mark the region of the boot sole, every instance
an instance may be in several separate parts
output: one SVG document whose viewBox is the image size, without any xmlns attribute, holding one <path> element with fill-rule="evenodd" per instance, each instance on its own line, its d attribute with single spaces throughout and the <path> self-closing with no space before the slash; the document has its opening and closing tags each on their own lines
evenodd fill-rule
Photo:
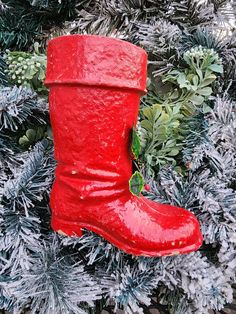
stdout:
<svg viewBox="0 0 236 314">
<path fill-rule="evenodd" d="M 83 234 L 82 229 L 87 229 L 85 230 L 91 231 L 101 236 L 109 242 L 115 246 L 129 254 L 141 256 L 151 257 L 172 256 L 182 254 L 184 254 L 198 250 L 202 244 L 202 239 L 201 239 L 193 244 L 175 250 L 173 249 L 163 250 L 159 251 L 155 250 L 156 251 L 151 251 L 139 250 L 127 245 L 122 242 L 117 241 L 117 240 L 103 230 L 95 226 L 81 223 L 79 224 L 71 222 L 67 225 L 63 220 L 63 222 L 58 219 L 53 218 L 51 225 L 53 229 L 57 232 L 67 236 L 74 236 L 81 237 Z M 65 230 L 70 230 L 73 229 L 73 232 L 69 232 L 69 235 Z"/>
</svg>

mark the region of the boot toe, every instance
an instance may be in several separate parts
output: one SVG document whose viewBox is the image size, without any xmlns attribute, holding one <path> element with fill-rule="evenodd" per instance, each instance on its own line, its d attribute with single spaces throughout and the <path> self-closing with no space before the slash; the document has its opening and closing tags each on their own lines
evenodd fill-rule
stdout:
<svg viewBox="0 0 236 314">
<path fill-rule="evenodd" d="M 153 202 L 142 197 L 140 198 L 134 198 L 127 203 L 126 205 L 127 210 L 124 211 L 123 221 L 126 221 L 128 227 L 129 226 L 131 236 L 126 239 L 126 243 L 132 249 L 128 250 L 133 254 L 148 256 L 158 256 L 182 254 L 197 250 L 202 245 L 202 237 L 199 224 L 195 216 L 187 210 L 174 206 Z"/>
<path fill-rule="evenodd" d="M 151 247 L 153 252 L 156 250 L 160 256 L 167 255 L 173 255 L 182 254 L 197 250 L 201 245 L 203 240 L 198 220 L 196 218 L 192 213 L 182 208 L 164 204 L 160 204 L 150 200 L 143 198 L 143 201 L 154 209 L 157 215 L 157 221 L 158 225 L 155 240 L 154 240 L 152 236 L 152 243 Z"/>
<path fill-rule="evenodd" d="M 183 213 L 176 217 L 176 221 L 170 230 L 165 230 L 163 233 L 163 239 L 167 239 L 166 244 L 166 249 L 165 247 L 166 254 L 164 255 L 169 255 L 167 251 L 169 251 L 171 255 L 187 253 L 199 249 L 202 243 L 202 237 L 198 220 L 196 218 L 193 214 L 181 208 L 178 209 Z M 170 234 L 170 238 L 168 238 L 168 234 Z"/>
</svg>

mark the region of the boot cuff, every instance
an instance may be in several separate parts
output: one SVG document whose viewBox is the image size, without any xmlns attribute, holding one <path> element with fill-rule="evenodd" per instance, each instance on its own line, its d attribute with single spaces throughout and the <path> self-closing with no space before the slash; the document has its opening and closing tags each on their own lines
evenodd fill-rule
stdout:
<svg viewBox="0 0 236 314">
<path fill-rule="evenodd" d="M 146 90 L 147 62 L 147 54 L 143 49 L 125 41 L 109 37 L 105 37 L 92 35 L 67 35 L 58 37 L 49 41 L 47 55 L 47 67 L 45 85 L 48 86 L 56 84 L 74 84 L 94 86 L 100 87 L 130 89 L 136 90 L 143 94 Z"/>
</svg>

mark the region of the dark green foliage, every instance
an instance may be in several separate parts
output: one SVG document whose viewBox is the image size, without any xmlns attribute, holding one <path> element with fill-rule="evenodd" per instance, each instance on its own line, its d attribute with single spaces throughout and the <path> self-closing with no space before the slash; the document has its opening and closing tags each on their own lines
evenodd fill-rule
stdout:
<svg viewBox="0 0 236 314">
<path fill-rule="evenodd" d="M 217 53 L 212 49 L 206 49 L 199 46 L 187 51 L 183 53 L 183 60 L 185 64 L 184 70 L 176 69 L 168 72 L 166 76 L 161 80 L 164 82 L 169 82 L 178 87 L 166 97 L 170 98 L 173 102 L 173 104 L 177 104 L 182 103 L 182 107 L 184 115 L 192 115 L 199 106 L 203 105 L 203 112 L 209 109 L 205 106 L 204 108 L 204 103 L 209 97 L 213 91 L 211 86 L 216 79 L 218 75 L 223 73 L 222 61 Z"/>
<path fill-rule="evenodd" d="M 34 37 L 40 33 L 41 29 L 40 21 L 39 17 L 34 19 L 32 10 L 29 4 L 27 6 L 27 2 L 23 0 L 24 1 L 15 0 L 17 1 L 5 1 L 6 6 L 7 5 L 6 9 L 1 12 L 0 19 L 0 47 L 3 49 L 10 48 L 14 48 L 23 49 L 29 47 Z"/>
<path fill-rule="evenodd" d="M 153 92 L 143 100 L 144 107 L 140 111 L 140 126 L 139 131 L 143 149 L 141 158 L 145 165 L 147 175 L 154 177 L 160 167 L 166 164 L 171 163 L 178 166 L 179 154 L 183 146 L 183 140 L 187 135 L 183 126 L 185 122 L 199 111 L 204 113 L 208 112 L 211 108 L 207 102 L 208 98 L 213 94 L 212 86 L 218 75 L 222 73 L 223 69 L 221 61 L 218 54 L 212 49 L 203 48 L 198 46 L 186 51 L 182 54 L 181 66 L 162 75 L 162 82 L 167 85 L 166 90 Z"/>
<path fill-rule="evenodd" d="M 201 46 L 208 49 L 215 49 L 213 50 L 219 53 L 221 52 L 225 45 L 224 41 L 223 41 L 215 36 L 206 28 L 198 28 L 197 30 L 192 33 L 187 34 L 182 37 L 180 42 L 182 46 L 181 48 L 185 51 L 195 47 Z"/>
<path fill-rule="evenodd" d="M 23 0 L 3 0 L 5 7 L 0 16 L 0 46 L 2 49 L 11 48 L 22 50 L 24 50 L 30 47 L 36 37 L 42 34 L 42 29 L 50 27 L 54 25 L 60 25 L 63 21 L 63 20 L 72 18 L 75 14 L 75 0 L 62 1 L 62 3 L 56 1 L 42 2 L 38 2 Z"/>
<path fill-rule="evenodd" d="M 35 16 L 39 14 L 42 20 L 42 22 L 43 28 L 48 26 L 49 24 L 50 26 L 57 25 L 61 25 L 62 22 L 66 20 L 70 20 L 74 18 L 76 14 L 76 6 L 79 5 L 76 0 L 64 0 L 60 1 L 56 0 L 28 0 L 28 1 L 31 5 L 33 7 Z"/>
</svg>

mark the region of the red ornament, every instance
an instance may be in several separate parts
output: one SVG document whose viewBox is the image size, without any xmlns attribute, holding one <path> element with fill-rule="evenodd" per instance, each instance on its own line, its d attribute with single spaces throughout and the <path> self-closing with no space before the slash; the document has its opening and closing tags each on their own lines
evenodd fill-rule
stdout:
<svg viewBox="0 0 236 314">
<path fill-rule="evenodd" d="M 149 184 L 145 184 L 144 188 L 145 188 L 146 191 L 150 191 L 150 185 Z"/>
<path fill-rule="evenodd" d="M 57 37 L 49 42 L 48 51 L 48 61 L 45 85 L 50 86 L 50 94 L 49 99 L 51 120 L 55 144 L 55 157 L 58 162 L 56 170 L 56 177 L 53 187 L 50 200 L 52 211 L 52 226 L 55 231 L 62 232 L 70 236 L 74 235 L 81 236 L 84 228 L 97 233 L 119 248 L 131 254 L 147 256 L 155 256 L 170 255 L 190 252 L 198 249 L 202 243 L 202 237 L 198 222 L 194 215 L 184 209 L 151 201 L 142 196 L 138 197 L 129 192 L 129 180 L 132 174 L 132 162 L 129 152 L 129 137 L 132 126 L 136 124 L 140 95 L 145 93 L 147 57 L 144 50 L 127 42 L 107 37 L 77 35 Z"/>
</svg>

